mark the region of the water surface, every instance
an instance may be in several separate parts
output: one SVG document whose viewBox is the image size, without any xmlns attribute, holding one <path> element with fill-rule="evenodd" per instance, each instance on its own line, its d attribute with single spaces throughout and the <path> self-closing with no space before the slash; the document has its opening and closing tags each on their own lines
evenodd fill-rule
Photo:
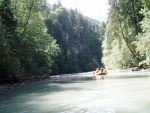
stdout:
<svg viewBox="0 0 150 113">
<path fill-rule="evenodd" d="M 74 81 L 66 83 L 54 83 L 50 82 L 42 83 L 35 83 L 17 87 L 17 88 L 6 91 L 0 93 L 0 113 L 150 113 L 150 77 L 149 73 L 141 72 L 132 72 L 130 73 L 124 72 L 120 73 L 114 73 L 108 75 L 108 79 L 104 80 L 100 80 L 94 81 L 95 80 L 81 81 Z M 87 75 L 92 73 L 84 73 Z M 85 75 L 82 73 L 83 77 Z"/>
</svg>

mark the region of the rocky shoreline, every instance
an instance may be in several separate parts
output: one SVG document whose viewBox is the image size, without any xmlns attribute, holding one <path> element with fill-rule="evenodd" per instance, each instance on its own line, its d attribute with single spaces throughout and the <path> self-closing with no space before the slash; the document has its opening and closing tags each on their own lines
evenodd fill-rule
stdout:
<svg viewBox="0 0 150 113">
<path fill-rule="evenodd" d="M 36 82 L 45 81 L 50 79 L 50 76 L 46 75 L 42 76 L 37 76 L 25 77 L 21 77 L 15 78 L 17 77 L 10 78 L 6 78 L 0 79 L 0 91 L 3 90 L 13 89 L 15 87 L 19 85 L 24 85 L 30 83 L 34 82 L 32 83 Z"/>
<path fill-rule="evenodd" d="M 121 70 L 119 71 L 124 71 L 128 72 L 133 71 L 146 72 L 150 72 L 150 68 L 144 69 L 142 69 L 138 67 L 132 67 L 134 68 L 130 68 Z"/>
</svg>

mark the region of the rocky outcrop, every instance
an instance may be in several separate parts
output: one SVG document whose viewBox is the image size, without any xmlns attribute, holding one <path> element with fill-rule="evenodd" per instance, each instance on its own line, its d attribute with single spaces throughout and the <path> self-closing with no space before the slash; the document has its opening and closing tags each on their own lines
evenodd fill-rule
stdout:
<svg viewBox="0 0 150 113">
<path fill-rule="evenodd" d="M 134 67 L 133 66 L 132 71 L 140 71 L 141 70 L 140 67 Z"/>
</svg>

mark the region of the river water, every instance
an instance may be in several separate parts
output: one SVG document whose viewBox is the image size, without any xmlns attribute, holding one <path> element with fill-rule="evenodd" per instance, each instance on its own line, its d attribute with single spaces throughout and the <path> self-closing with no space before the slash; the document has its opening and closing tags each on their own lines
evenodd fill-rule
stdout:
<svg viewBox="0 0 150 113">
<path fill-rule="evenodd" d="M 118 73 L 108 74 L 108 78 L 105 80 L 100 80 L 74 81 L 66 83 L 58 83 L 50 82 L 38 83 L 34 83 L 17 87 L 0 93 L 0 113 L 150 113 L 150 73 L 142 72 L 122 72 Z M 83 77 L 84 76 L 92 73 L 82 73 Z"/>
</svg>

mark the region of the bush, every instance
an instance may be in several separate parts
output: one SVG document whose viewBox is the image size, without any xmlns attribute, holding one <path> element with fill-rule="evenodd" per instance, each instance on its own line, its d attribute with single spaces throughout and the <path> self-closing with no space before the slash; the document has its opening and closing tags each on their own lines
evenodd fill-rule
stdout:
<svg viewBox="0 0 150 113">
<path fill-rule="evenodd" d="M 19 59 L 15 58 L 10 58 L 6 60 L 1 60 L 0 63 L 0 78 L 5 78 L 14 77 L 21 76 L 23 73 L 23 69 L 22 69 L 20 64 Z"/>
</svg>

